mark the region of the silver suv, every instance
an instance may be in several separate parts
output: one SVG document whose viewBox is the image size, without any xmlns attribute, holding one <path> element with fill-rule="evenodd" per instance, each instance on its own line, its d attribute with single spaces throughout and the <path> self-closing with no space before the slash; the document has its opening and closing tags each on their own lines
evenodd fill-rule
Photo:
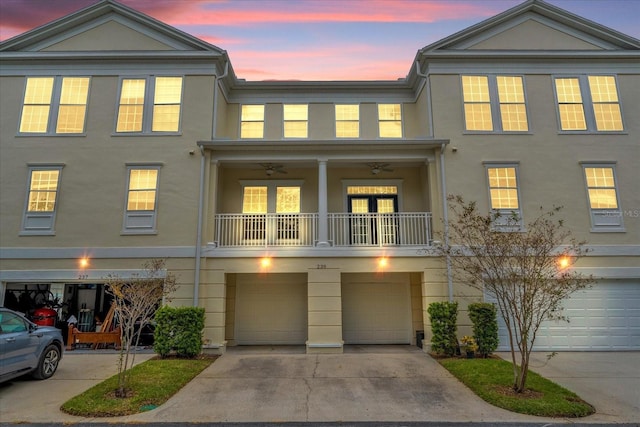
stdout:
<svg viewBox="0 0 640 427">
<path fill-rule="evenodd" d="M 63 338 L 60 330 L 49 326 L 39 326 L 28 320 L 19 313 L 0 307 L 0 383 L 30 373 L 35 379 L 47 379 L 54 374 L 62 357 L 63 351 Z"/>
</svg>

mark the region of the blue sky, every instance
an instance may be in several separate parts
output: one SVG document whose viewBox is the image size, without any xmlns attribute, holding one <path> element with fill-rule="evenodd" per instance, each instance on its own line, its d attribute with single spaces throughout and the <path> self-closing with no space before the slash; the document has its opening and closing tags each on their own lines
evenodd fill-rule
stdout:
<svg viewBox="0 0 640 427">
<path fill-rule="evenodd" d="M 248 80 L 296 79 L 305 80 L 393 80 L 406 76 L 418 49 L 519 4 L 521 0 L 121 0 L 127 5 L 228 51 L 236 74 Z M 97 0 L 0 0 L 0 39 L 4 40 L 94 3 Z M 636 38 L 640 38 L 640 0 L 547 0 L 552 4 Z"/>
</svg>

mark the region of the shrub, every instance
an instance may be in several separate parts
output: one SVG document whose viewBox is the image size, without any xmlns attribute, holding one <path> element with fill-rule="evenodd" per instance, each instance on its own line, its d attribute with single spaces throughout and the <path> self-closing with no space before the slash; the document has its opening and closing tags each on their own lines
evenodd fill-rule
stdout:
<svg viewBox="0 0 640 427">
<path fill-rule="evenodd" d="M 197 307 L 181 307 L 177 308 L 166 306 L 159 309 L 156 314 L 156 327 L 154 337 L 154 351 L 162 357 L 168 356 L 174 350 L 178 357 L 194 357 L 201 353 L 202 347 L 202 334 L 204 327 L 204 309 Z"/>
<path fill-rule="evenodd" d="M 428 312 L 430 317 L 432 332 L 432 337 L 431 342 L 433 351 L 438 354 L 444 354 L 448 356 L 452 356 L 456 354 L 458 346 L 457 341 L 457 316 L 458 302 L 434 302 L 428 306 Z"/>
<path fill-rule="evenodd" d="M 496 350 L 498 346 L 498 334 L 497 311 L 496 306 L 491 303 L 473 303 L 468 306 L 470 320 L 473 322 L 473 334 L 478 347 L 478 352 L 485 358 Z"/>
</svg>

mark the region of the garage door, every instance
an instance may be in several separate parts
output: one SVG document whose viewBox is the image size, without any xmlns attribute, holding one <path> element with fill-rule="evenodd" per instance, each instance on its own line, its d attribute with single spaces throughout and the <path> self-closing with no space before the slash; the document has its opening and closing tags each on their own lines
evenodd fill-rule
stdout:
<svg viewBox="0 0 640 427">
<path fill-rule="evenodd" d="M 569 323 L 558 321 L 547 321 L 542 324 L 535 342 L 534 350 L 545 351 L 602 351 L 625 350 L 640 350 L 640 281 L 607 280 L 596 283 L 591 288 L 574 293 L 564 304 L 564 314 L 570 319 Z M 504 322 L 499 318 L 500 350 L 508 350 L 508 338 Z"/>
<path fill-rule="evenodd" d="M 235 334 L 237 345 L 304 345 L 307 339 L 307 282 L 306 275 L 292 274 L 272 274 L 266 275 L 238 274 L 236 285 L 236 327 Z"/>
<path fill-rule="evenodd" d="M 345 344 L 411 344 L 411 329 L 410 290 L 408 277 L 401 275 L 390 275 L 385 279 L 378 279 L 374 276 L 362 277 L 355 275 L 344 275 L 342 287 L 343 337 Z"/>
</svg>

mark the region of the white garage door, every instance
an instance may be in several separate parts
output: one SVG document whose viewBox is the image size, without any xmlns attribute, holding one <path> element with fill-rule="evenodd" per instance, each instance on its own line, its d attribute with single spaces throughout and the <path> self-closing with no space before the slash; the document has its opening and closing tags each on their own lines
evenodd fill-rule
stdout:
<svg viewBox="0 0 640 427">
<path fill-rule="evenodd" d="M 591 288 L 574 293 L 564 304 L 564 315 L 569 318 L 569 323 L 560 321 L 547 321 L 542 324 L 535 342 L 534 350 L 545 351 L 595 351 L 640 350 L 640 281 L 604 280 L 596 283 Z M 508 338 L 504 322 L 499 317 L 499 326 L 500 350 L 508 350 Z"/>
<path fill-rule="evenodd" d="M 238 274 L 236 285 L 236 324 L 235 337 L 238 345 L 304 345 L 307 339 L 307 284 L 306 275 L 292 274 L 272 274 L 266 275 Z"/>
<path fill-rule="evenodd" d="M 411 326 L 410 293 L 409 280 L 403 275 L 397 275 L 396 281 L 391 274 L 386 280 L 373 277 L 368 280 L 364 278 L 359 278 L 354 274 L 350 280 L 349 275 L 344 275 L 342 287 L 343 339 L 346 344 L 411 344 Z"/>
</svg>

